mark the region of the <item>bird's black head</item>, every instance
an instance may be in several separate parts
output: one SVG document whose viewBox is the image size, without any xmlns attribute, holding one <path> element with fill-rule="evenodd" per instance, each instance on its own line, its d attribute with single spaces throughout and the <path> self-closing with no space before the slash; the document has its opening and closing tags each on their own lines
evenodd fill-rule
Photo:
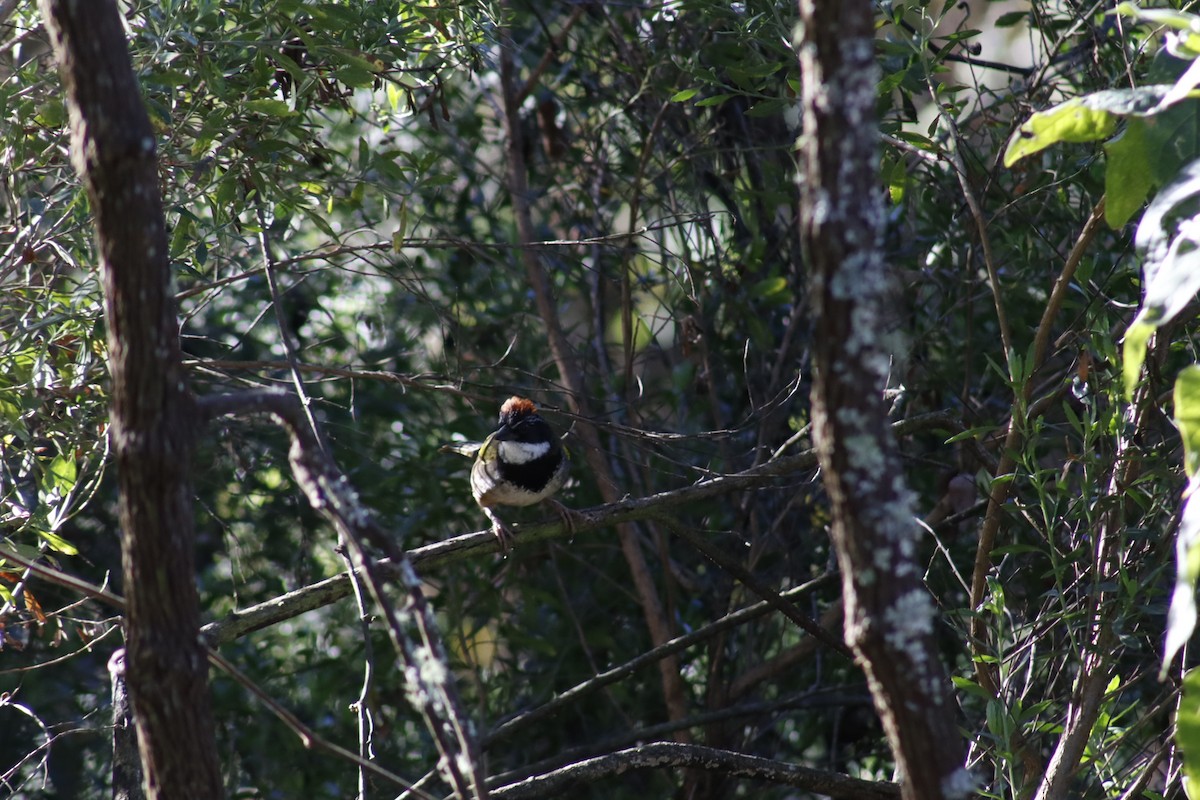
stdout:
<svg viewBox="0 0 1200 800">
<path fill-rule="evenodd" d="M 513 395 L 502 405 L 499 416 L 499 428 L 495 434 L 496 439 L 521 442 L 538 442 L 552 439 L 553 435 L 547 423 L 538 415 L 536 406 L 530 400 Z"/>
</svg>

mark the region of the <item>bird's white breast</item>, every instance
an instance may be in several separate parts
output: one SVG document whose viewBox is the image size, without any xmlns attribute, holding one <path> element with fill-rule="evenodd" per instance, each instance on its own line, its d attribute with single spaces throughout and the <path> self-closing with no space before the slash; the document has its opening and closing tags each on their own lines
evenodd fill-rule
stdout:
<svg viewBox="0 0 1200 800">
<path fill-rule="evenodd" d="M 549 451 L 551 446 L 549 442 L 537 442 L 533 443 L 510 441 L 502 441 L 498 443 L 500 459 L 510 464 L 524 464 L 546 455 Z"/>
</svg>

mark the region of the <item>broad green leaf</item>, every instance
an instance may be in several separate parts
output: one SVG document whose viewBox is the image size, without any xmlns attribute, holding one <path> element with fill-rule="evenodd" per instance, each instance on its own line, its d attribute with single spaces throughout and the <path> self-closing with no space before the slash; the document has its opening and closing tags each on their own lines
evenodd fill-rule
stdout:
<svg viewBox="0 0 1200 800">
<path fill-rule="evenodd" d="M 1173 54 L 1180 58 L 1196 58 L 1200 53 L 1200 17 L 1189 13 L 1164 8 L 1141 9 L 1135 3 L 1121 2 L 1112 13 L 1133 18 L 1140 22 L 1169 27 L 1178 33 L 1167 38 L 1167 45 Z"/>
<path fill-rule="evenodd" d="M 386 93 L 388 100 L 389 106 L 393 113 L 401 113 L 402 107 L 405 97 L 396 84 L 389 81 L 386 85 Z"/>
<path fill-rule="evenodd" d="M 772 303 L 779 303 L 786 302 L 792 298 L 786 277 L 776 276 L 758 281 L 751 289 L 751 295 Z"/>
<path fill-rule="evenodd" d="M 669 98 L 670 102 L 683 102 L 689 100 L 698 93 L 699 89 L 697 88 L 688 88 L 675 93 Z"/>
<path fill-rule="evenodd" d="M 1003 28 L 1012 27 L 1030 18 L 1030 11 L 1021 11 L 1015 11 L 1006 13 L 997 18 L 994 24 L 999 28 Z"/>
<path fill-rule="evenodd" d="M 768 99 L 756 103 L 747 110 L 747 116 L 752 117 L 767 117 L 781 114 L 790 105 L 787 101 L 780 99 Z"/>
<path fill-rule="evenodd" d="M 1186 795 L 1190 798 L 1200 798 L 1200 668 L 1193 668 L 1184 674 L 1182 697 L 1177 711 L 1176 728 L 1176 743 L 1183 756 L 1183 783 Z"/>
<path fill-rule="evenodd" d="M 66 106 L 61 100 L 55 99 L 40 108 L 34 119 L 38 124 L 48 128 L 59 128 L 66 122 Z"/>
<path fill-rule="evenodd" d="M 293 116 L 295 112 L 291 111 L 288 107 L 287 102 L 277 99 L 257 99 L 248 101 L 244 104 L 246 110 L 276 117 L 286 117 Z"/>
<path fill-rule="evenodd" d="M 297 85 L 303 84 L 308 78 L 303 69 L 291 57 L 285 50 L 280 50 L 273 53 L 271 57 L 275 62 L 285 70 Z"/>
<path fill-rule="evenodd" d="M 48 544 L 51 549 L 66 555 L 78 555 L 78 549 L 72 544 L 55 533 L 43 530 L 38 530 L 37 535 Z"/>
<path fill-rule="evenodd" d="M 77 464 L 75 460 L 59 454 L 51 462 L 46 470 L 47 482 L 63 496 L 69 493 L 75 486 L 77 479 Z"/>
<path fill-rule="evenodd" d="M 376 80 L 376 76 L 372 71 L 363 68 L 354 63 L 340 68 L 336 70 L 335 74 L 338 80 L 347 85 L 356 88 L 368 88 L 372 86 Z"/>
<path fill-rule="evenodd" d="M 1184 495 L 1182 516 L 1176 540 L 1177 575 L 1168 615 L 1168 621 L 1162 671 L 1166 670 L 1175 655 L 1190 639 L 1197 621 L 1195 598 L 1196 582 L 1200 574 L 1200 502 L 1198 498 L 1200 483 L 1200 386 L 1200 366 L 1190 365 L 1182 370 L 1177 378 L 1174 393 L 1175 419 L 1184 448 L 1184 466 L 1190 480 Z M 1192 754 L 1200 757 L 1200 749 L 1195 749 Z"/>
<path fill-rule="evenodd" d="M 1184 461 L 1185 471 L 1189 478 L 1194 478 L 1200 470 L 1200 366 L 1191 365 L 1182 369 L 1176 380 L 1174 391 L 1174 406 L 1175 422 L 1179 430 L 1185 454 Z"/>
<path fill-rule="evenodd" d="M 1182 100 L 1200 83 L 1200 60 L 1194 60 L 1187 70 L 1180 77 L 1161 101 L 1163 107 L 1169 106 Z"/>
<path fill-rule="evenodd" d="M 1120 2 L 1111 13 L 1136 19 L 1140 21 L 1172 28 L 1178 30 L 1195 30 L 1200 31 L 1200 17 L 1189 13 L 1162 8 L 1142 9 L 1136 3 L 1128 2 Z"/>
<path fill-rule="evenodd" d="M 1035 113 L 1016 131 L 1010 140 L 1004 156 L 1004 166 L 1010 167 L 1021 159 L 1059 142 L 1087 142 L 1106 138 L 1114 132 L 1120 117 L 1135 115 L 1147 115 L 1163 110 L 1163 99 L 1171 92 L 1172 86 L 1152 85 L 1131 89 L 1106 90 L 1066 101 L 1049 109 Z"/>
<path fill-rule="evenodd" d="M 1152 157 L 1146 135 L 1146 124 L 1141 118 L 1130 118 L 1126 128 L 1121 134 L 1104 145 L 1107 161 L 1105 176 L 1106 199 L 1105 212 L 1106 221 L 1113 229 L 1122 227 L 1144 203 L 1154 183 L 1154 171 Z"/>
<path fill-rule="evenodd" d="M 1125 401 L 1131 401 L 1133 392 L 1136 387 L 1145 358 L 1147 345 L 1150 337 L 1154 332 L 1156 326 L 1151 323 L 1135 319 L 1126 332 L 1123 342 L 1123 351 L 1122 366 Z"/>
</svg>

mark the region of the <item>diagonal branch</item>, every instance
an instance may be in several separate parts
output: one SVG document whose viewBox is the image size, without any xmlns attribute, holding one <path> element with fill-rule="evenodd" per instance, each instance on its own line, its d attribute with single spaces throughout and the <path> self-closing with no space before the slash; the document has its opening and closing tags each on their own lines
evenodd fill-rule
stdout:
<svg viewBox="0 0 1200 800">
<path fill-rule="evenodd" d="M 404 664 L 410 700 L 422 715 L 441 755 L 438 766 L 459 798 L 486 797 L 477 746 L 450 674 L 447 654 L 411 562 L 361 503 L 343 474 L 322 450 L 300 404 L 293 396 L 279 391 L 262 390 L 229 395 L 211 396 L 200 401 L 200 408 L 209 418 L 234 413 L 263 413 L 271 415 L 287 432 L 291 441 L 289 460 L 297 483 L 308 499 L 311 506 L 333 524 L 348 551 L 356 572 L 361 576 L 381 612 L 390 640 Z M 377 563 L 365 551 L 364 540 L 390 556 L 405 593 L 402 608 L 396 609 L 384 589 L 383 577 Z"/>
</svg>

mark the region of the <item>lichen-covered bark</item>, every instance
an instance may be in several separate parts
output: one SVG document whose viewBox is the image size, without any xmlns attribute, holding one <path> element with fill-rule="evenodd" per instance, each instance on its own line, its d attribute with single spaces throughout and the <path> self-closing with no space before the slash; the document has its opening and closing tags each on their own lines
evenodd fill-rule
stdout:
<svg viewBox="0 0 1200 800">
<path fill-rule="evenodd" d="M 87 189 L 94 219 L 104 293 L 112 392 L 110 436 L 119 483 L 126 620 L 126 677 L 135 716 L 148 797 L 219 798 L 222 794 L 207 686 L 207 656 L 198 636 L 199 618 L 193 563 L 192 493 L 189 474 L 195 413 L 182 366 L 168 264 L 168 245 L 158 181 L 155 140 L 130 62 L 118 8 L 114 0 L 41 0 L 40 6 L 51 33 L 71 119 L 72 159 Z"/>
<path fill-rule="evenodd" d="M 803 132 L 800 143 L 801 233 L 809 273 L 814 314 L 814 378 L 812 408 L 815 437 L 832 510 L 834 542 L 843 579 L 846 637 L 864 671 L 900 770 L 904 798 L 927 800 L 968 796 L 973 786 L 963 767 L 963 746 L 954 722 L 954 704 L 934 644 L 934 608 L 916 561 L 919 532 L 896 447 L 889 431 L 882 394 L 888 363 L 882 305 L 887 283 L 880 245 L 885 213 L 876 169 L 878 132 L 874 112 L 877 79 L 871 3 L 867 0 L 801 0 L 800 60 L 802 71 Z"/>
</svg>

